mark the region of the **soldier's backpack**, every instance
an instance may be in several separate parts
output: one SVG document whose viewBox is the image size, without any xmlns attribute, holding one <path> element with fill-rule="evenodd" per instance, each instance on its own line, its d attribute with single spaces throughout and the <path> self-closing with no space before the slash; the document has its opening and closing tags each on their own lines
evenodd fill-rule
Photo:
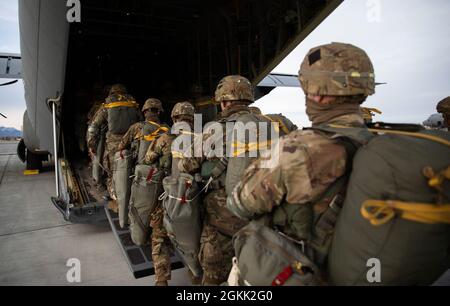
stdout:
<svg viewBox="0 0 450 306">
<path fill-rule="evenodd" d="M 129 203 L 131 191 L 132 176 L 133 172 L 134 159 L 130 151 L 126 150 L 116 152 L 114 159 L 115 159 L 115 166 L 113 174 L 113 180 L 116 194 L 117 198 L 118 208 L 119 222 L 121 227 L 124 228 L 128 225 L 128 219 Z"/>
<path fill-rule="evenodd" d="M 200 238 L 202 229 L 201 204 L 200 190 L 197 183 L 191 175 L 184 173 L 180 173 L 177 177 L 171 176 L 163 179 L 164 192 L 161 198 L 165 213 L 164 218 L 164 226 L 173 245 L 180 255 L 183 261 L 195 277 L 200 277 L 202 274 L 202 268 L 199 262 L 198 257 L 200 246 Z"/>
<path fill-rule="evenodd" d="M 145 121 L 142 128 L 140 135 L 139 142 L 139 146 L 137 162 L 139 164 L 143 163 L 145 156 L 150 145 L 153 141 L 164 133 L 166 133 L 169 131 L 169 127 L 165 124 L 161 124 L 151 121 Z"/>
<path fill-rule="evenodd" d="M 129 205 L 129 215 L 131 238 L 134 243 L 139 246 L 145 245 L 149 243 L 150 231 L 149 219 L 151 214 L 158 203 L 158 198 L 162 192 L 162 181 L 165 176 L 165 172 L 157 169 L 156 167 L 147 165 L 140 164 L 135 166 L 135 174 L 131 188 L 131 195 Z"/>
<path fill-rule="evenodd" d="M 337 224 L 329 258 L 329 271 L 331 283 L 337 285 L 421 285 L 431 284 L 450 267 L 450 133 L 423 130 L 407 131 L 395 131 L 384 128 L 370 143 L 359 150 L 354 159 L 353 170 L 347 191 L 347 196 Z"/>
<path fill-rule="evenodd" d="M 226 175 L 225 186 L 227 195 L 230 195 L 235 187 L 241 179 L 246 168 L 265 150 L 270 150 L 271 141 L 272 136 L 276 135 L 280 137 L 286 135 L 288 128 L 284 123 L 280 125 L 281 119 L 281 115 L 277 118 L 264 115 L 260 115 L 249 113 L 238 114 L 227 119 L 227 123 L 234 123 L 235 127 L 232 134 L 227 130 L 227 142 L 231 143 L 231 150 L 228 154 L 228 164 L 226 168 Z M 257 139 L 252 140 L 248 133 L 239 133 L 238 130 L 243 126 L 251 125 L 252 124 L 256 125 Z M 267 123 L 267 129 L 261 129 L 258 123 Z M 265 137 L 261 138 L 259 137 L 265 134 Z M 249 133 L 254 132 L 250 129 Z"/>
<path fill-rule="evenodd" d="M 115 95 L 110 96 L 106 99 L 106 103 L 101 107 L 107 109 L 108 117 L 108 131 L 113 134 L 125 134 L 128 130 L 131 125 L 137 122 L 141 121 L 141 114 L 139 109 L 139 105 L 134 101 L 134 98 L 128 95 Z"/>
<path fill-rule="evenodd" d="M 271 229 L 260 222 L 252 221 L 238 232 L 233 238 L 233 243 L 236 255 L 235 262 L 235 268 L 238 272 L 238 285 L 267 286 L 312 286 L 321 284 L 320 273 L 318 269 L 314 263 L 308 259 L 296 244 L 284 236 Z"/>
<path fill-rule="evenodd" d="M 215 120 L 218 114 L 217 108 L 218 106 L 214 100 L 210 98 L 200 98 L 202 99 L 197 99 L 194 103 L 195 108 L 196 112 L 202 115 L 202 121 L 203 125 L 207 124 L 207 123 L 212 121 Z"/>
</svg>

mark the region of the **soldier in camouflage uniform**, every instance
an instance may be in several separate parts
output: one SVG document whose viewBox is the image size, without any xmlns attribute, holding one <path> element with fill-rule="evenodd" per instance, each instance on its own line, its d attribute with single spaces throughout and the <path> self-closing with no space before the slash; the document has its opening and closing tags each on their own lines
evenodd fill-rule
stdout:
<svg viewBox="0 0 450 306">
<path fill-rule="evenodd" d="M 331 201 L 330 197 L 325 197 L 325 193 L 330 186 L 347 173 L 349 161 L 345 144 L 338 139 L 339 134 L 313 129 L 328 124 L 333 124 L 354 127 L 365 127 L 360 107 L 367 97 L 375 93 L 374 72 L 372 63 L 364 51 L 352 45 L 339 43 L 333 43 L 314 48 L 309 51 L 300 68 L 299 79 L 306 96 L 306 112 L 312 122 L 313 128 L 294 132 L 280 139 L 276 147 L 280 155 L 279 161 L 269 168 L 260 166 L 264 159 L 258 160 L 248 167 L 241 181 L 236 187 L 227 201 L 228 208 L 235 214 L 244 220 L 255 219 L 275 213 L 280 206 L 287 208 L 297 205 L 303 211 L 295 229 L 290 228 L 290 222 L 278 228 L 292 238 L 309 246 L 310 238 L 314 236 L 314 220 L 327 210 Z"/>
<path fill-rule="evenodd" d="M 151 242 L 152 248 L 152 257 L 155 268 L 155 280 L 157 286 L 167 286 L 167 282 L 171 277 L 170 257 L 172 246 L 167 233 L 163 225 L 164 212 L 160 201 L 150 216 L 150 225 L 152 228 Z M 150 146 L 147 151 L 144 162 L 145 164 L 152 165 L 165 172 L 169 175 L 175 176 L 178 172 L 177 165 L 172 164 L 172 150 L 171 146 L 176 136 L 169 133 L 165 133 L 155 140 Z M 186 123 L 193 128 L 194 120 L 194 107 L 188 102 L 180 102 L 175 105 L 172 111 L 171 118 L 175 124 Z"/>
<path fill-rule="evenodd" d="M 447 97 L 438 103 L 437 108 L 437 112 L 442 114 L 444 118 L 444 123 L 445 127 L 444 127 L 448 132 L 450 128 L 450 97 Z"/>
<path fill-rule="evenodd" d="M 148 98 L 144 104 L 142 111 L 145 121 L 138 122 L 132 125 L 122 139 L 118 146 L 118 151 L 122 150 L 134 148 L 135 150 L 139 151 L 138 144 L 134 145 L 134 143 L 142 139 L 143 136 L 142 131 L 144 125 L 149 124 L 154 128 L 150 131 L 155 131 L 162 126 L 168 127 L 167 125 L 160 122 L 160 117 L 164 111 L 161 101 L 157 99 L 153 98 Z"/>
<path fill-rule="evenodd" d="M 142 120 L 142 115 L 138 109 L 138 105 L 133 97 L 127 94 L 126 88 L 120 84 L 114 84 L 111 88 L 105 102 L 95 115 L 88 129 L 88 137 L 87 142 L 89 151 L 91 155 L 95 155 L 101 131 L 104 126 L 108 126 L 108 130 L 106 134 L 106 146 L 103 158 L 103 166 L 108 174 L 107 187 L 110 198 L 115 199 L 112 177 L 114 162 L 114 155 L 118 150 L 118 146 L 125 133 L 132 124 Z M 118 117 L 112 120 L 111 112 L 118 114 Z M 120 113 L 124 108 L 127 113 L 122 112 L 122 117 Z M 118 130 L 111 131 L 113 127 Z M 114 205 L 112 207 L 114 211 Z M 113 200 L 110 204 L 114 202 Z"/>
<path fill-rule="evenodd" d="M 234 254 L 232 243 L 232 236 L 247 223 L 234 215 L 227 209 L 226 204 L 227 193 L 226 188 L 227 167 L 223 158 L 202 156 L 204 157 L 184 158 L 179 162 L 180 168 L 184 172 L 192 174 L 201 172 L 204 179 L 213 179 L 203 200 L 206 212 L 201 239 L 199 260 L 204 272 L 202 285 L 219 285 L 225 281 L 231 268 L 231 260 Z M 253 88 L 249 80 L 241 76 L 227 76 L 220 81 L 215 94 L 215 101 L 221 104 L 222 111 L 218 117 L 223 133 L 223 144 L 225 153 L 227 139 L 226 124 L 250 114 L 249 105 L 254 102 Z M 206 140 L 214 135 L 205 134 L 203 138 Z M 212 168 L 220 170 L 216 176 Z M 266 118 L 265 122 L 269 122 Z"/>
</svg>

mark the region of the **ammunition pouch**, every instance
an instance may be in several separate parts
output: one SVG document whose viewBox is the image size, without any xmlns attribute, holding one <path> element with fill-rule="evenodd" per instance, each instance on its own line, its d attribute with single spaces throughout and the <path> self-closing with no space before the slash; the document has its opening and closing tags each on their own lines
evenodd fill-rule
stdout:
<svg viewBox="0 0 450 306">
<path fill-rule="evenodd" d="M 194 177 L 188 174 L 182 173 L 177 177 L 166 177 L 163 181 L 164 193 L 161 198 L 165 213 L 164 218 L 164 225 L 167 231 L 169 237 L 179 254 L 194 276 L 198 277 L 202 275 L 202 269 L 198 259 L 198 255 L 200 248 L 200 238 L 202 230 L 202 213 L 201 208 L 202 203 L 201 194 L 204 191 L 200 189 Z"/>
<path fill-rule="evenodd" d="M 238 274 L 232 275 L 240 279 L 238 281 L 239 285 L 266 286 L 315 286 L 323 284 L 319 270 L 315 264 L 310 260 L 294 242 L 283 235 L 256 221 L 253 221 L 240 230 L 233 238 L 233 243 L 235 251 Z"/>
<path fill-rule="evenodd" d="M 209 181 L 208 189 L 217 190 L 226 187 L 226 173 L 228 162 L 227 158 L 223 157 L 224 158 L 213 160 L 208 160 L 202 163 L 201 172 L 200 174 L 203 179 L 204 184 Z M 209 182 L 210 177 L 213 179 Z"/>
<path fill-rule="evenodd" d="M 132 240 L 136 245 L 141 246 L 147 244 L 149 240 L 150 227 L 149 223 L 150 215 L 154 210 L 158 202 L 158 198 L 162 192 L 162 181 L 166 173 L 152 166 L 146 165 L 137 165 L 135 171 L 135 176 L 131 186 L 130 207 L 129 215 L 131 236 Z"/>
</svg>

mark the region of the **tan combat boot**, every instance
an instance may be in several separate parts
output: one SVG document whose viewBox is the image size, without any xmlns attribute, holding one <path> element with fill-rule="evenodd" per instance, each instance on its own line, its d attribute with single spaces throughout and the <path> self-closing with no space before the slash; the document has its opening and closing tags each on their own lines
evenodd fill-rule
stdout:
<svg viewBox="0 0 450 306">
<path fill-rule="evenodd" d="M 155 284 L 155 286 L 168 286 L 168 282 L 166 281 L 157 281 Z"/>
<path fill-rule="evenodd" d="M 118 205 L 117 201 L 113 200 L 110 200 L 108 203 L 108 208 L 112 211 L 116 213 L 118 213 Z"/>
</svg>

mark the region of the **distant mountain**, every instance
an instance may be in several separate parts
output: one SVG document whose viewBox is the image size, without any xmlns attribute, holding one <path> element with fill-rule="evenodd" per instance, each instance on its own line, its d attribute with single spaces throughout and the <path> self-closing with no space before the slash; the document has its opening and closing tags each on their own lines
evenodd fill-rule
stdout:
<svg viewBox="0 0 450 306">
<path fill-rule="evenodd" d="M 13 138 L 18 137 L 22 137 L 22 132 L 14 128 L 4 127 L 0 127 L 0 138 L 3 137 L 11 137 Z"/>
</svg>

